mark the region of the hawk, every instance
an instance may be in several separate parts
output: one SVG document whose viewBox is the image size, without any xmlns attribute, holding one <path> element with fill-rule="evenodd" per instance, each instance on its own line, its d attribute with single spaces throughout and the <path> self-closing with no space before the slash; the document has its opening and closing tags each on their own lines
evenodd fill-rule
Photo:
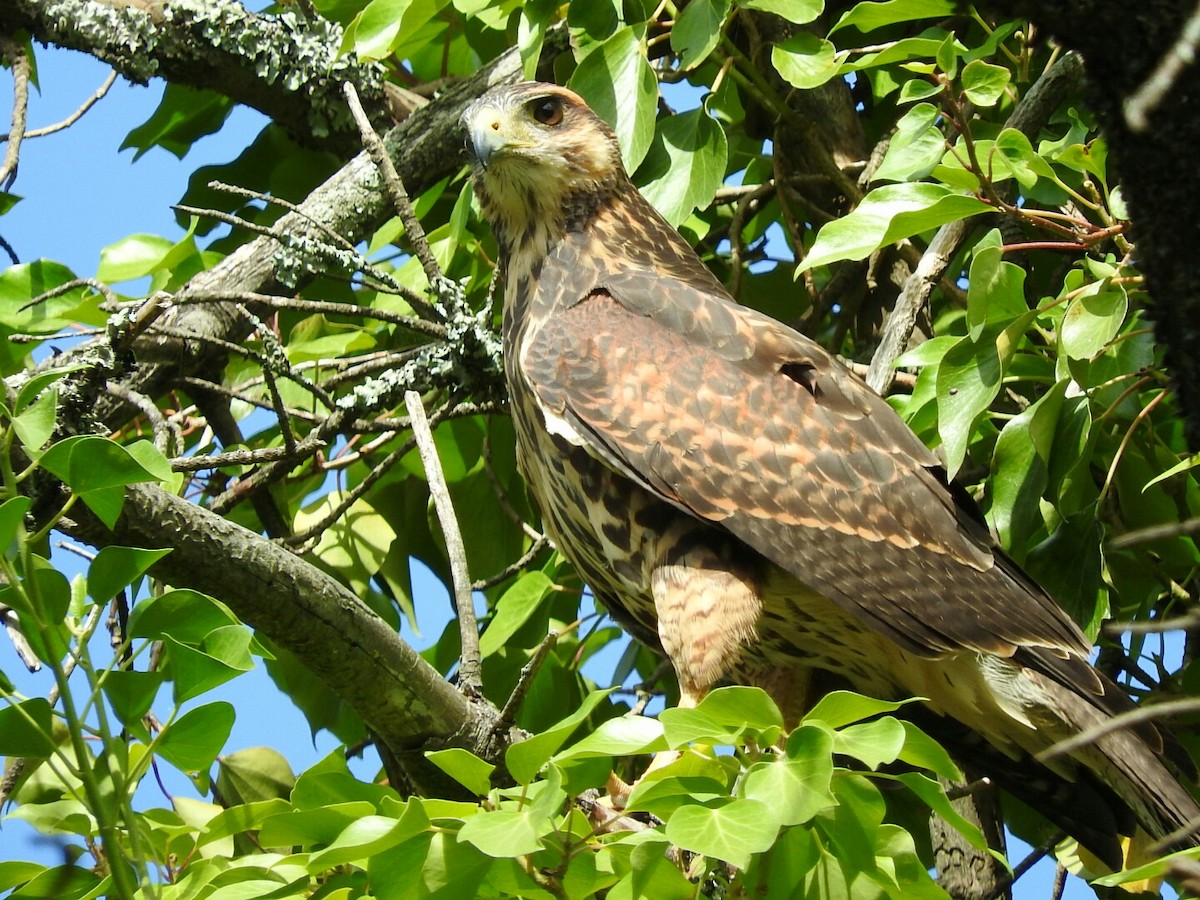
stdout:
<svg viewBox="0 0 1200 900">
<path fill-rule="evenodd" d="M 640 194 L 623 168 L 615 134 L 577 95 L 559 86 L 527 83 L 493 90 L 472 104 L 462 118 L 475 161 L 474 192 L 499 244 L 504 290 L 503 346 L 520 466 L 550 534 L 616 620 L 642 640 L 661 647 L 674 665 L 685 707 L 725 680 L 764 687 L 793 721 L 803 712 L 812 682 L 830 676 L 878 699 L 923 698 L 936 735 L 988 762 L 1002 786 L 1033 803 L 1107 863 L 1122 861 L 1115 838 L 1137 823 L 1159 838 L 1187 824 L 1200 809 L 1169 768 L 1191 766 L 1185 754 L 1156 729 L 1120 730 L 1044 766 L 1032 756 L 1133 706 L 1127 696 L 1086 662 L 1091 646 L 1074 622 L 996 546 L 966 493 L 946 481 L 937 460 L 890 407 L 817 344 L 781 323 L 737 303 L 681 237 Z"/>
</svg>

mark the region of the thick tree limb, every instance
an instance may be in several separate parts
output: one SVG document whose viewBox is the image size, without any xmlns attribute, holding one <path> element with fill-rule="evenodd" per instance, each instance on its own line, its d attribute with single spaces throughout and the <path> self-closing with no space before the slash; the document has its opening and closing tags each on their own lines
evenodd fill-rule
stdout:
<svg viewBox="0 0 1200 900">
<path fill-rule="evenodd" d="M 384 69 L 379 63 L 360 63 L 354 56 L 338 56 L 341 28 L 322 19 L 308 20 L 291 10 L 276 16 L 256 16 L 234 0 L 174 0 L 142 4 L 112 3 L 101 0 L 6 0 L 0 7 L 0 34 L 28 30 L 35 40 L 88 53 L 107 63 L 128 80 L 145 85 L 153 76 L 199 89 L 211 89 L 262 112 L 284 128 L 300 143 L 347 154 L 358 149 L 357 131 L 341 98 L 341 83 L 353 81 L 381 124 L 385 120 Z"/>
<path fill-rule="evenodd" d="M 371 610 L 339 583 L 306 561 L 246 529 L 153 485 L 134 485 L 127 488 L 124 512 L 112 531 L 86 513 L 60 524 L 62 531 L 96 546 L 116 545 L 173 549 L 152 571 L 171 585 L 203 591 L 225 602 L 239 618 L 294 654 L 357 712 L 400 761 L 413 783 L 424 792 L 445 789 L 443 776 L 424 760 L 423 749 L 430 744 L 471 746 L 472 735 L 489 732 L 497 712 L 487 704 L 469 702 Z"/>
</svg>

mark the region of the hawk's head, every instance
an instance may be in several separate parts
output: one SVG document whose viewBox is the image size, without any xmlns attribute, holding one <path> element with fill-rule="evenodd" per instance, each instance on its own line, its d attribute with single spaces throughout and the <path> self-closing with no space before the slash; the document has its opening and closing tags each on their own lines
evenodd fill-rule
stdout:
<svg viewBox="0 0 1200 900">
<path fill-rule="evenodd" d="M 513 251 L 539 237 L 545 239 L 572 226 L 575 219 L 586 217 L 628 181 L 621 162 L 619 147 L 612 129 L 589 109 L 580 96 L 565 88 L 541 83 L 527 83 L 495 89 L 474 102 L 463 114 L 462 122 L 467 134 L 467 145 L 476 162 L 474 183 L 483 211 L 503 245 Z"/>
</svg>

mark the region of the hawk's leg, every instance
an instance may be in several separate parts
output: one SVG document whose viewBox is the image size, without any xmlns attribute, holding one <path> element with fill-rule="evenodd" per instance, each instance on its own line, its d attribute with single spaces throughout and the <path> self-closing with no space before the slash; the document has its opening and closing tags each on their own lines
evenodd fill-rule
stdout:
<svg viewBox="0 0 1200 900">
<path fill-rule="evenodd" d="M 739 656 L 744 645 L 755 638 L 756 626 L 762 606 L 756 581 L 726 554 L 706 546 L 687 549 L 665 554 L 667 561 L 653 569 L 651 581 L 661 643 L 676 671 L 680 689 L 679 708 L 693 708 L 726 675 Z M 616 808 L 623 808 L 633 787 L 613 774 L 606 786 Z M 658 754 L 639 779 L 679 758 L 678 750 Z"/>
<path fill-rule="evenodd" d="M 744 646 L 756 638 L 756 626 L 762 610 L 759 587 L 743 566 L 728 558 L 729 554 L 706 547 L 693 547 L 682 552 L 668 554 L 665 562 L 653 571 L 651 582 L 661 643 L 677 674 L 680 690 L 680 707 L 696 706 L 714 685 L 727 674 Z"/>
</svg>

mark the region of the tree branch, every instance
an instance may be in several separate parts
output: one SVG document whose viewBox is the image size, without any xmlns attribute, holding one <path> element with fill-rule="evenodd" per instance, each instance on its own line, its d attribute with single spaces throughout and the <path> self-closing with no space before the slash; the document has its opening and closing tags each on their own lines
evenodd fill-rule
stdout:
<svg viewBox="0 0 1200 900">
<path fill-rule="evenodd" d="M 347 154 L 357 149 L 357 132 L 340 97 L 340 84 L 353 81 L 372 109 L 376 123 L 385 123 L 384 68 L 380 63 L 360 63 L 352 54 L 340 55 L 341 27 L 322 19 L 308 19 L 291 11 L 269 16 L 252 14 L 235 0 L 172 0 L 168 3 L 139 5 L 86 0 L 6 0 L 0 7 L 0 34 L 27 30 L 35 40 L 85 52 L 107 63 L 131 82 L 145 84 L 154 76 L 199 89 L 214 90 L 261 112 L 285 128 L 298 143 Z"/>
<path fill-rule="evenodd" d="M 467 700 L 369 608 L 334 579 L 302 559 L 246 529 L 153 485 L 128 486 L 124 510 L 116 526 L 110 530 L 85 511 L 59 525 L 69 535 L 97 546 L 115 545 L 173 549 L 152 571 L 171 585 L 203 591 L 225 602 L 239 618 L 294 654 L 357 712 L 402 763 L 411 779 L 423 792 L 455 791 L 422 754 L 427 743 L 468 745 L 489 707 Z"/>
</svg>

